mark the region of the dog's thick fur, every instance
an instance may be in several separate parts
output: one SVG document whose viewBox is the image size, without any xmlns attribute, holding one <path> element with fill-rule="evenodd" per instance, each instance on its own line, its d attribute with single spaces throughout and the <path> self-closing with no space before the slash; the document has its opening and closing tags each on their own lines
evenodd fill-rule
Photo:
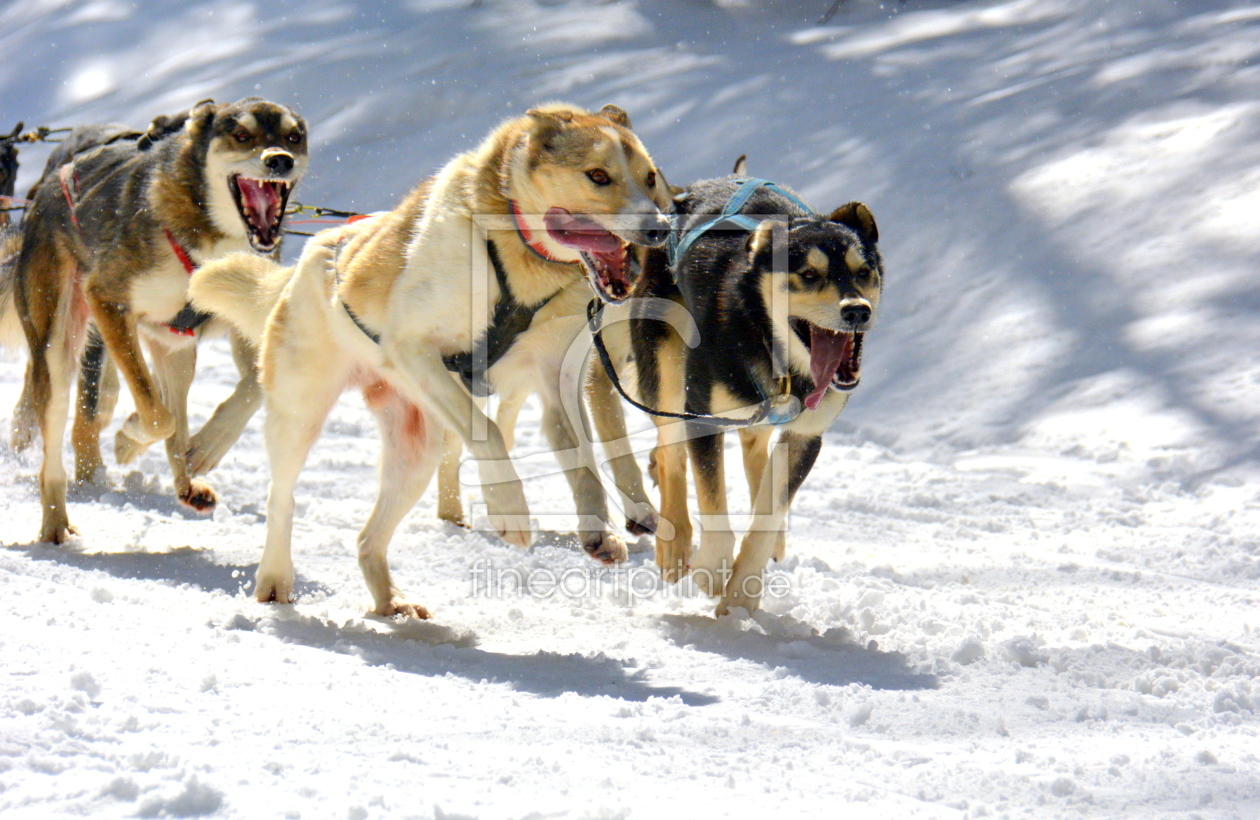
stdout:
<svg viewBox="0 0 1260 820">
<path fill-rule="evenodd" d="M 477 149 L 458 156 L 390 213 L 324 232 L 310 241 L 294 269 L 280 269 L 250 257 L 232 256 L 195 274 L 190 291 L 196 307 L 220 314 L 261 344 L 261 373 L 268 407 L 265 429 L 271 472 L 266 542 L 254 594 L 262 601 L 290 602 L 294 583 L 291 543 L 294 484 L 327 414 L 343 389 L 359 387 L 380 422 L 383 441 L 380 487 L 375 507 L 358 538 L 360 564 L 378 614 L 428 617 L 425 608 L 404 600 L 392 582 L 385 555 L 394 529 L 424 490 L 439 462 L 447 429 L 453 431 L 478 461 L 491 524 L 507 542 L 527 547 L 530 539 L 527 505 L 502 434 L 444 364 L 444 358 L 472 351 L 492 326 L 494 307 L 510 298 L 523 305 L 541 306 L 528 332 L 516 339 L 513 350 L 569 298 L 572 286 L 582 306 L 591 296 L 583 274 L 599 289 L 608 282 L 579 252 L 555 238 L 545 218 L 526 217 L 543 250 L 537 253 L 512 228 L 488 232 L 511 293 L 502 293 L 491 270 L 490 245 L 476 223 L 478 215 L 511 215 L 513 202 L 525 215 L 584 214 L 626 242 L 658 243 L 666 237 L 668 193 L 622 110 L 609 105 L 594 115 L 571 106 L 551 105 L 500 125 Z M 583 545 L 597 558 L 611 562 L 625 557 L 625 543 L 608 531 L 606 502 L 591 459 L 562 408 L 556 363 L 563 357 L 549 349 L 546 429 L 557 450 L 576 453 L 569 476 L 577 497 Z M 630 230 L 612 223 L 634 214 Z"/>
<path fill-rule="evenodd" d="M 196 510 L 209 511 L 217 500 L 211 488 L 193 477 L 214 467 L 260 402 L 251 353 L 241 341 L 233 345 L 243 373 L 241 384 L 194 440 L 188 437 L 186 401 L 195 366 L 196 339 L 206 328 L 202 325 L 190 335 L 177 335 L 168 329 L 186 307 L 188 275 L 176 246 L 196 265 L 234 251 L 272 252 L 278 243 L 285 198 L 306 167 L 306 127 L 301 118 L 285 107 L 253 97 L 233 104 L 203 103 L 174 117 L 157 119 L 144 134 L 108 126 L 77 129 L 52 154 L 22 224 L 20 249 L 2 287 L 22 324 L 30 356 L 23 393 L 13 421 L 14 447 L 28 446 L 38 425 L 44 448 L 40 484 L 43 513 L 40 539 L 60 543 L 73 533 L 66 507 L 66 476 L 60 455 L 72 380 L 86 343 L 74 431 L 77 478 L 87 481 L 102 472 L 98 436 L 114 410 L 120 370 L 138 409 L 117 434 L 116 455 L 121 464 L 134 459 L 153 442 L 165 440 L 179 500 Z M 140 339 L 149 347 L 153 370 L 145 363 Z"/>
<path fill-rule="evenodd" d="M 647 250 L 641 296 L 671 301 L 685 308 L 691 319 L 677 324 L 636 317 L 609 325 L 602 334 L 624 383 L 645 406 L 668 412 L 747 417 L 749 408 L 770 400 L 792 403 L 802 412 L 779 428 L 773 450 L 770 445 L 774 428 L 767 424 L 739 427 L 754 518 L 736 559 L 735 538 L 728 516 L 724 478 L 722 427 L 655 416 L 659 435 L 651 466 L 661 493 L 656 559 L 666 581 L 675 583 L 690 573 L 702 590 L 720 598 L 719 615 L 738 605 L 753 611 L 760 603 L 763 569 L 772 555 L 783 557 L 786 509 L 818 456 L 823 433 L 845 405 L 859 377 L 861 340 L 878 307 L 883 278 L 875 221 L 864 204 L 850 202 L 826 217 L 807 212 L 773 189 L 760 188 L 740 212 L 769 217 L 753 231 L 719 228 L 702 233 L 671 275 L 664 251 Z M 708 215 L 720 213 L 743 179 L 742 157 L 734 176 L 694 183 L 677 199 L 677 230 L 685 231 Z M 688 451 L 695 478 L 702 528 L 700 548 L 693 557 L 686 480 Z M 775 231 L 780 237 L 778 259 L 787 261 L 786 271 L 775 271 Z M 816 390 L 813 373 L 825 372 L 828 385 Z M 833 352 L 833 370 L 823 363 L 825 349 Z"/>
</svg>

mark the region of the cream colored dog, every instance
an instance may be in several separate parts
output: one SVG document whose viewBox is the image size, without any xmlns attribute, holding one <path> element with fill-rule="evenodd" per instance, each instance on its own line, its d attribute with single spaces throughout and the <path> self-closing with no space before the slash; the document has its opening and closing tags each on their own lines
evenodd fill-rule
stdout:
<svg viewBox="0 0 1260 820">
<path fill-rule="evenodd" d="M 267 408 L 265 431 L 271 471 L 266 544 L 257 575 L 256 596 L 262 601 L 290 602 L 294 583 L 291 543 L 293 485 L 335 399 L 349 387 L 361 388 L 380 425 L 384 444 L 377 502 L 358 539 L 360 564 L 379 614 L 428 617 L 425 608 L 405 601 L 392 583 L 385 555 L 394 529 L 428 484 L 441 455 L 445 430 L 453 430 L 478 462 L 490 523 L 506 541 L 524 547 L 531 541 L 527 503 L 499 427 L 484 415 L 474 397 L 493 384 L 495 368 L 554 303 L 584 306 L 588 299 L 557 296 L 586 277 L 598 297 L 615 302 L 630 296 L 639 272 L 627 244 L 660 245 L 668 235 L 669 192 L 622 110 L 610 105 L 593 114 L 568 105 L 549 105 L 501 125 L 475 150 L 458 156 L 389 213 L 319 234 L 309 242 L 295 268 L 283 268 L 243 254 L 204 267 L 194 276 L 189 293 L 197 308 L 220 314 L 261 345 L 261 368 Z M 581 446 L 569 415 L 560 411 L 558 373 L 540 387 L 547 399 L 544 425 L 557 449 L 578 454 L 570 469 L 586 551 L 607 563 L 625 559 L 625 543 L 608 531 L 606 502 L 588 446 Z"/>
</svg>

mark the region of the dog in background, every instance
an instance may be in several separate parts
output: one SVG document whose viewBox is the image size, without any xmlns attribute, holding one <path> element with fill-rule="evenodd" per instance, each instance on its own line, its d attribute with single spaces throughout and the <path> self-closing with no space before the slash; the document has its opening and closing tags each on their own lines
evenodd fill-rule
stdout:
<svg viewBox="0 0 1260 820">
<path fill-rule="evenodd" d="M 681 306 L 689 317 L 683 324 L 640 316 L 608 325 L 600 335 L 621 382 L 641 405 L 676 417 L 654 416 L 659 435 L 651 466 L 661 493 L 656 559 L 666 582 L 678 582 L 690 573 L 701 590 L 719 598 L 718 615 L 738 606 L 751 611 L 759 606 L 764 568 L 772 556 L 783 557 L 786 510 L 817 459 L 824 432 L 840 412 L 859 381 L 863 339 L 874 318 L 882 291 L 883 269 L 875 220 L 866 205 L 852 201 L 823 217 L 785 188 L 746 176 L 742 157 L 732 176 L 696 182 L 675 199 L 678 214 L 670 252 L 647 250 L 643 283 L 636 295 Z M 735 535 L 728 516 L 723 459 L 724 430 L 738 427 L 755 521 L 734 556 Z M 692 528 L 687 508 L 687 463 L 689 454 L 702 523 L 700 550 L 692 554 Z"/>
<path fill-rule="evenodd" d="M 254 355 L 240 339 L 233 344 L 243 381 L 192 442 L 188 436 L 186 399 L 194 375 L 197 338 L 206 331 L 207 319 L 187 306 L 188 279 L 196 266 L 235 250 L 269 255 L 278 249 L 287 199 L 307 166 L 306 126 L 301 117 L 284 106 L 254 97 L 229 104 L 202 103 L 174 118 L 158 118 L 144 134 L 110 126 L 76 129 L 54 152 L 30 197 L 17 258 L 0 279 L 0 299 L 21 321 L 30 357 L 23 392 L 13 423 L 14 447 L 28 446 L 37 425 L 43 437 L 41 540 L 60 543 L 73 533 L 66 506 L 66 476 L 60 455 L 72 382 L 83 355 L 74 433 L 77 478 L 90 479 L 101 471 L 98 435 L 112 412 L 121 371 L 137 408 L 117 434 L 115 451 L 119 463 L 129 463 L 156 441 L 165 441 L 178 499 L 202 513 L 213 508 L 217 499 L 211 487 L 195 477 L 217 463 L 261 401 L 252 366 Z M 150 352 L 152 372 L 142 353 L 141 339 Z"/>
<path fill-rule="evenodd" d="M 294 579 L 291 545 L 294 485 L 327 414 L 344 389 L 359 388 L 379 421 L 383 445 L 377 501 L 358 539 L 359 563 L 379 615 L 429 616 L 423 607 L 405 600 L 393 584 L 385 555 L 394 530 L 427 486 L 441 457 L 446 430 L 452 430 L 478 461 L 491 524 L 505 541 L 524 547 L 531 542 L 526 500 L 499 427 L 482 413 L 476 398 L 492 391 L 495 370 L 528 335 L 531 324 L 577 283 L 583 306 L 593 292 L 606 301 L 623 301 L 639 283 L 630 243 L 658 245 L 668 236 L 668 192 L 623 110 L 610 105 L 593 114 L 567 104 L 539 107 L 494 129 L 478 148 L 457 156 L 389 213 L 317 234 L 292 269 L 238 253 L 195 273 L 190 292 L 195 306 L 224 317 L 261 346 L 260 359 L 267 408 L 265 433 L 271 470 L 266 541 L 254 592 L 259 601 L 291 602 Z M 544 428 L 556 450 L 574 455 L 568 472 L 580 515 L 582 544 L 596 558 L 610 562 L 626 558 L 625 542 L 608 531 L 606 500 L 590 455 L 558 400 L 546 403 Z M 483 230 L 482 216 L 508 221 L 504 227 Z M 555 379 L 542 387 L 558 398 L 564 387 Z"/>
<path fill-rule="evenodd" d="M 9 205 L 2 198 L 13 197 L 19 168 L 17 145 L 17 141 L 21 134 L 23 123 L 17 123 L 11 134 L 0 138 L 0 209 Z M 11 222 L 9 211 L 0 210 L 0 237 Z M 0 265 L 5 258 L 3 244 L 0 244 Z"/>
</svg>

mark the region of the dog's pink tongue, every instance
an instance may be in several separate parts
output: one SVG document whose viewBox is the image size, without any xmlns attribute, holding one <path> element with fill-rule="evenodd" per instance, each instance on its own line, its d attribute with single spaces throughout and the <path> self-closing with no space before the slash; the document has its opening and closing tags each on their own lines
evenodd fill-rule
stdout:
<svg viewBox="0 0 1260 820">
<path fill-rule="evenodd" d="M 613 253 L 622 247 L 622 241 L 593 220 L 571 214 L 563 208 L 553 207 L 544 215 L 544 222 L 551 237 L 560 244 L 577 249 L 593 253 Z"/>
<path fill-rule="evenodd" d="M 853 342 L 853 334 L 836 333 L 811 324 L 810 351 L 811 357 L 810 361 L 811 375 L 815 386 L 813 391 L 805 397 L 805 406 L 811 410 L 816 409 L 829 388 L 842 363 L 850 356 Z"/>
<path fill-rule="evenodd" d="M 269 232 L 279 221 L 282 199 L 279 186 L 266 182 L 238 176 L 237 184 L 241 194 L 242 203 L 249 209 L 249 219 L 255 229 L 264 234 Z"/>
</svg>

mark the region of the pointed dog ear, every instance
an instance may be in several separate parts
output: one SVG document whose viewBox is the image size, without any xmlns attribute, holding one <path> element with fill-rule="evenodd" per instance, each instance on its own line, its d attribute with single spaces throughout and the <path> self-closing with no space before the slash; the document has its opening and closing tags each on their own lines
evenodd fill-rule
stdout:
<svg viewBox="0 0 1260 820">
<path fill-rule="evenodd" d="M 627 129 L 631 128 L 631 124 L 628 115 L 624 110 L 617 106 L 612 104 L 606 104 L 599 110 L 598 114 Z"/>
<path fill-rule="evenodd" d="M 746 249 L 751 260 L 755 260 L 763 254 L 769 254 L 772 244 L 775 221 L 768 219 L 759 223 L 746 240 Z"/>
<path fill-rule="evenodd" d="M 830 221 L 847 226 L 855 231 L 864 243 L 873 243 L 878 241 L 878 229 L 874 218 L 868 207 L 860 202 L 850 202 L 835 210 L 829 217 Z"/>
<path fill-rule="evenodd" d="M 747 159 L 746 154 L 741 154 L 734 164 L 732 174 L 738 176 L 747 176 Z"/>
<path fill-rule="evenodd" d="M 572 111 L 561 109 L 550 110 L 546 109 L 531 109 L 526 114 L 534 120 L 530 135 L 537 140 L 546 149 L 550 149 L 552 139 L 572 121 L 574 116 Z"/>
<path fill-rule="evenodd" d="M 676 200 L 684 193 L 685 189 L 674 185 L 670 184 L 664 169 L 658 165 L 655 170 L 658 176 L 658 184 L 662 186 L 672 200 Z"/>
<path fill-rule="evenodd" d="M 200 138 L 207 134 L 220 108 L 211 100 L 204 100 L 199 102 L 187 112 L 187 118 L 184 127 L 194 139 Z"/>
</svg>

